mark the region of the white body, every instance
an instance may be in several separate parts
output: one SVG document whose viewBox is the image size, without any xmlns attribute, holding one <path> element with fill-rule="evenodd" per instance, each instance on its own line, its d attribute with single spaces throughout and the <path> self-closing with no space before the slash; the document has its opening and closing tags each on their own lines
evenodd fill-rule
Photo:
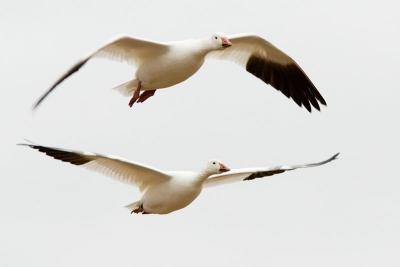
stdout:
<svg viewBox="0 0 400 267">
<path fill-rule="evenodd" d="M 124 95 L 132 97 L 134 92 L 139 93 L 136 89 L 140 86 L 141 91 L 151 91 L 169 87 L 184 81 L 196 73 L 203 64 L 206 57 L 211 56 L 236 62 L 241 65 L 249 72 L 294 100 L 300 106 L 304 106 L 311 112 L 311 106 L 320 110 L 318 102 L 325 105 L 325 101 L 311 81 L 293 59 L 267 41 L 258 36 L 249 34 L 239 34 L 227 37 L 216 35 L 201 39 L 163 43 L 145 40 L 127 36 L 120 37 L 102 46 L 85 58 L 74 65 L 52 85 L 44 95 L 34 104 L 35 108 L 63 81 L 77 71 L 91 59 L 95 57 L 105 57 L 126 62 L 135 66 L 136 70 L 133 79 L 114 88 Z"/>
<path fill-rule="evenodd" d="M 161 214 L 165 214 L 184 208 L 196 199 L 201 192 L 202 188 L 202 184 L 199 180 L 195 173 L 178 172 L 173 174 L 174 179 L 169 180 L 159 184 L 152 186 L 145 190 L 141 199 L 140 202 L 143 206 L 144 210 L 149 213 Z"/>
<path fill-rule="evenodd" d="M 90 169 L 98 171 L 124 182 L 137 186 L 143 194 L 141 199 L 126 206 L 133 211 L 131 212 L 149 214 L 166 214 L 186 207 L 198 197 L 204 187 L 213 186 L 238 181 L 245 181 L 277 174 L 294 169 L 318 166 L 325 164 L 337 158 L 337 154 L 327 160 L 316 163 L 300 165 L 284 166 L 280 166 L 269 168 L 257 168 L 229 170 L 225 165 L 218 161 L 211 161 L 199 172 L 182 171 L 164 172 L 157 169 L 112 156 L 106 156 L 98 154 L 68 150 L 58 148 L 29 144 L 23 144 L 44 153 L 56 159 L 73 164 L 86 167 Z"/>
<path fill-rule="evenodd" d="M 138 67 L 135 74 L 135 78 L 141 82 L 142 90 L 155 90 L 170 87 L 182 82 L 192 76 L 204 64 L 205 53 L 201 50 L 197 49 L 193 41 L 185 41 L 174 43 L 169 45 L 168 51 L 164 54 L 157 57 L 146 58 Z"/>
</svg>

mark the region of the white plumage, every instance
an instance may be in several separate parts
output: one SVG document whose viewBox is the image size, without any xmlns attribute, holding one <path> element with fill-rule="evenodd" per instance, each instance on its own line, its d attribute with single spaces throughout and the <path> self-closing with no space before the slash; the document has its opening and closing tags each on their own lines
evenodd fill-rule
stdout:
<svg viewBox="0 0 400 267">
<path fill-rule="evenodd" d="M 300 168 L 305 168 L 319 166 L 327 163 L 337 158 L 338 153 L 326 160 L 321 162 L 309 164 L 285 166 L 279 166 L 271 168 L 262 168 L 240 169 L 229 170 L 223 163 L 215 160 L 209 161 L 203 169 L 197 172 L 189 171 L 162 171 L 154 168 L 113 156 L 106 156 L 97 154 L 63 149 L 31 144 L 23 144 L 46 154 L 56 159 L 76 165 L 82 166 L 102 173 L 115 178 L 126 183 L 137 186 L 142 193 L 141 199 L 126 206 L 133 212 L 147 214 L 166 214 L 183 208 L 190 204 L 201 192 L 203 188 L 213 186 L 239 181 L 245 181 L 273 175 Z"/>
<path fill-rule="evenodd" d="M 102 46 L 74 65 L 52 85 L 44 95 L 35 103 L 34 108 L 38 107 L 43 100 L 62 82 L 71 75 L 76 72 L 91 59 L 97 57 L 104 57 L 129 63 L 137 68 L 133 79 L 114 88 L 125 95 L 131 95 L 130 107 L 136 102 L 143 102 L 154 94 L 156 90 L 169 87 L 184 81 L 197 72 L 203 64 L 205 59 L 210 56 L 232 61 L 240 64 L 249 72 L 281 92 L 286 96 L 293 99 L 300 107 L 304 106 L 310 112 L 312 106 L 320 111 L 319 103 L 325 105 L 325 101 L 314 85 L 297 63 L 293 59 L 266 40 L 256 35 L 246 34 L 238 34 L 227 37 L 216 35 L 202 39 L 181 41 L 164 43 L 149 41 L 131 37 L 120 37 Z"/>
</svg>

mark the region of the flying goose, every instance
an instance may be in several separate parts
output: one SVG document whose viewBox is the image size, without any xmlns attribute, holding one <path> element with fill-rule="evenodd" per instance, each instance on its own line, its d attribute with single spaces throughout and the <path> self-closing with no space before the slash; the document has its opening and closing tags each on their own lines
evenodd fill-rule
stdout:
<svg viewBox="0 0 400 267">
<path fill-rule="evenodd" d="M 286 97 L 291 98 L 301 107 L 303 106 L 311 113 L 311 106 L 320 111 L 319 103 L 325 105 L 325 101 L 314 85 L 301 68 L 293 59 L 266 40 L 256 35 L 248 34 L 240 34 L 225 36 L 215 34 L 210 37 L 194 40 L 188 40 L 164 43 L 145 40 L 126 36 L 120 37 L 102 46 L 75 64 L 64 74 L 38 99 L 33 108 L 37 108 L 44 99 L 63 81 L 76 72 L 90 60 L 97 57 L 105 57 L 134 65 L 136 69 L 133 79 L 114 88 L 124 95 L 131 96 L 129 103 L 130 108 L 136 102 L 140 103 L 153 96 L 156 90 L 169 87 L 182 82 L 197 72 L 204 62 L 206 57 L 210 56 L 233 61 L 243 66 L 246 70 L 266 83 L 271 85 L 276 89 L 282 92 Z"/>
<path fill-rule="evenodd" d="M 259 168 L 237 169 L 231 170 L 225 165 L 219 161 L 215 160 L 209 161 L 202 170 L 196 172 L 190 171 L 162 171 L 152 167 L 130 161 L 117 157 L 85 152 L 76 151 L 38 145 L 32 144 L 20 144 L 30 147 L 48 155 L 56 159 L 76 165 L 86 167 L 117 179 L 123 182 L 137 186 L 142 193 L 141 199 L 126 206 L 132 213 L 153 214 L 167 214 L 185 207 L 198 197 L 204 187 L 209 187 L 237 181 L 247 181 L 273 175 L 300 168 L 305 168 L 319 166 L 336 159 L 339 153 L 335 154 L 327 160 L 316 163 L 297 165 L 285 165 L 268 168 Z"/>
</svg>

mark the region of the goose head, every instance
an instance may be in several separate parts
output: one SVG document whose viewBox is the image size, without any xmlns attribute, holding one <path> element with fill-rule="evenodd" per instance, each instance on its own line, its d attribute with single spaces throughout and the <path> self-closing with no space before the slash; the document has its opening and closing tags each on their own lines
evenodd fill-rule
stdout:
<svg viewBox="0 0 400 267">
<path fill-rule="evenodd" d="M 217 160 L 212 160 L 207 163 L 205 168 L 205 172 L 210 175 L 218 174 L 229 171 L 231 170 L 225 165 L 219 161 Z"/>
<path fill-rule="evenodd" d="M 211 43 L 212 47 L 216 50 L 224 49 L 228 47 L 232 46 L 232 44 L 230 40 L 226 37 L 222 35 L 216 34 L 215 34 L 211 36 Z"/>
</svg>

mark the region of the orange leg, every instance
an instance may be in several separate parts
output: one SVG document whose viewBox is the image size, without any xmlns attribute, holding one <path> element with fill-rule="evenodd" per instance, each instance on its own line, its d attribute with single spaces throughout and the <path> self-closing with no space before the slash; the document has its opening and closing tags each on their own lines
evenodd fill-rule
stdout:
<svg viewBox="0 0 400 267">
<path fill-rule="evenodd" d="M 138 86 L 134 92 L 134 93 L 130 101 L 129 102 L 129 107 L 132 107 L 135 102 L 139 99 L 140 95 L 141 86 L 141 82 L 139 80 Z"/>
<path fill-rule="evenodd" d="M 142 93 L 137 101 L 138 103 L 142 103 L 149 98 L 155 94 L 156 90 L 147 90 L 149 91 L 145 91 Z"/>
</svg>

